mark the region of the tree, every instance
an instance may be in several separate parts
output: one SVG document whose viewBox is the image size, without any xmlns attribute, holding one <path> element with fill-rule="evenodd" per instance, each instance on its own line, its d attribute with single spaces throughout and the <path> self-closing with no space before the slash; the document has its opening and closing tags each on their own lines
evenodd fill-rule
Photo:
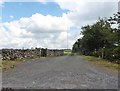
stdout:
<svg viewBox="0 0 120 91">
<path fill-rule="evenodd" d="M 112 26 L 114 23 L 115 25 L 118 20 L 117 14 L 114 14 L 114 17 L 110 17 L 109 19 L 105 18 L 99 18 L 99 19 L 95 24 L 91 25 L 89 25 L 82 27 L 82 32 L 81 32 L 83 36 L 82 38 L 77 40 L 73 46 L 73 52 L 77 52 L 78 54 L 78 52 L 84 55 L 98 56 L 103 58 L 111 60 L 116 59 L 118 59 L 120 56 L 119 51 L 120 53 L 120 30 L 116 28 L 112 28 Z"/>
<path fill-rule="evenodd" d="M 110 25 L 118 24 L 118 28 L 114 28 L 113 30 L 116 36 L 116 38 L 114 39 L 116 39 L 114 44 L 115 46 L 115 48 L 113 50 L 114 57 L 115 59 L 119 59 L 120 61 L 120 12 L 117 12 L 117 14 L 113 14 L 113 17 L 111 17 L 107 20 L 112 24 Z"/>
</svg>

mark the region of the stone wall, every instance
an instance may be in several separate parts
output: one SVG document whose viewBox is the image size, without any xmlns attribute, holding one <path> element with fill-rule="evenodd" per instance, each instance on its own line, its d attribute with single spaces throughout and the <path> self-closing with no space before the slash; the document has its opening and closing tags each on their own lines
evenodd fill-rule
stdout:
<svg viewBox="0 0 120 91">
<path fill-rule="evenodd" d="M 62 51 L 64 50 L 53 50 L 41 48 L 37 48 L 33 49 L 3 49 L 1 50 L 2 52 L 1 51 L 2 55 L 2 60 L 13 60 L 27 58 L 34 58 L 39 57 L 54 56 L 62 56 L 64 52 Z"/>
<path fill-rule="evenodd" d="M 65 53 L 64 52 L 63 50 L 47 50 L 47 56 L 61 56 Z"/>
</svg>

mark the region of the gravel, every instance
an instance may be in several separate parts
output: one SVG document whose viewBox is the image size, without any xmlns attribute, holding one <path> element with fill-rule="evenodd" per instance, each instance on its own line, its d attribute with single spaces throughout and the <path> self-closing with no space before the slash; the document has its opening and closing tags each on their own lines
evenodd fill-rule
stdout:
<svg viewBox="0 0 120 91">
<path fill-rule="evenodd" d="M 16 66 L 15 68 L 2 73 L 2 83 L 3 87 L 5 87 L 17 89 L 27 89 L 25 88 L 32 89 L 118 89 L 118 73 L 116 70 L 114 73 L 112 69 L 111 71 L 113 72 L 108 71 L 108 69 L 103 69 L 102 67 L 98 66 L 94 66 L 89 62 L 83 59 L 79 56 L 63 56 L 59 57 L 51 57 L 36 59 L 28 61 L 25 61 Z"/>
</svg>

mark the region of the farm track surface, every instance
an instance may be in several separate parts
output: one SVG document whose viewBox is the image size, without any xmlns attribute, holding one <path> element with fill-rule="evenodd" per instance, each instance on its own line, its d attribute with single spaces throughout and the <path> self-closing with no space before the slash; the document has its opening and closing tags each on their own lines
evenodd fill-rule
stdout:
<svg viewBox="0 0 120 91">
<path fill-rule="evenodd" d="M 78 56 L 61 56 L 59 57 L 49 57 L 45 58 L 35 59 L 29 61 L 25 61 L 16 66 L 15 68 L 7 71 L 3 72 L 2 77 L 2 85 L 5 89 L 7 87 L 17 89 L 118 89 L 118 73 L 117 69 L 116 71 L 99 66 L 95 66 L 88 61 L 84 60 L 82 57 Z"/>
</svg>

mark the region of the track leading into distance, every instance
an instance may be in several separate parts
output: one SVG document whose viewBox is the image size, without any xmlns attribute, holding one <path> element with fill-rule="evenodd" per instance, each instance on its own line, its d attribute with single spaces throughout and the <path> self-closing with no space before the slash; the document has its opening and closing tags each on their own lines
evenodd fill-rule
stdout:
<svg viewBox="0 0 120 91">
<path fill-rule="evenodd" d="M 49 57 L 45 58 L 35 59 L 29 61 L 25 61 L 16 66 L 15 68 L 2 73 L 2 78 L 3 84 L 2 82 L 3 87 L 6 87 L 20 89 L 27 89 L 25 88 L 32 89 L 118 89 L 118 75 L 117 71 L 115 72 L 108 71 L 108 70 L 101 67 L 92 65 L 90 62 L 83 59 L 79 56 L 63 56 L 59 57 Z"/>
</svg>

